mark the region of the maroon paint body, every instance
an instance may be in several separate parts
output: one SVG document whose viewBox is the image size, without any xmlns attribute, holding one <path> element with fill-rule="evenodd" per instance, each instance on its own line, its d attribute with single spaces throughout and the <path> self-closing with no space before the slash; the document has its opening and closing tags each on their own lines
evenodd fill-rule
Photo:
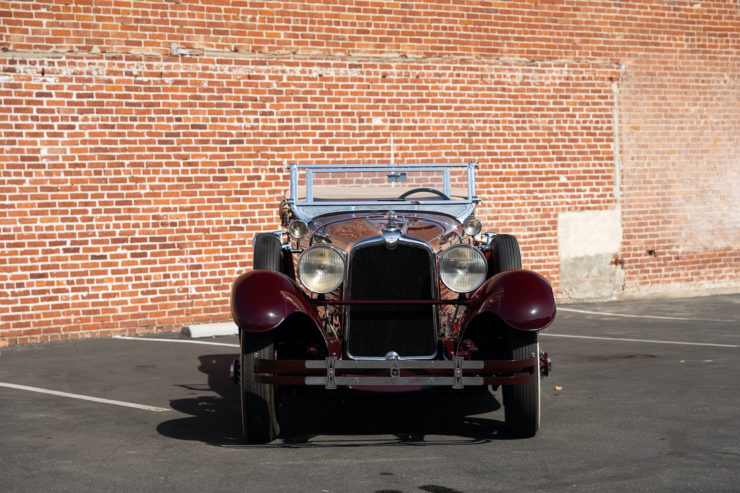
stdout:
<svg viewBox="0 0 740 493">
<path fill-rule="evenodd" d="M 237 278 L 232 286 L 231 301 L 232 317 L 239 327 L 250 332 L 265 332 L 275 329 L 291 315 L 298 313 L 304 314 L 310 318 L 318 329 L 321 325 L 316 310 L 293 280 L 281 273 L 267 270 L 255 270 L 244 274 Z"/>
<path fill-rule="evenodd" d="M 505 323 L 519 330 L 528 331 L 543 330 L 554 320 L 556 309 L 552 289 L 548 282 L 539 274 L 526 270 L 513 270 L 499 273 L 488 280 L 471 296 L 468 307 L 468 314 L 463 324 L 464 329 L 477 317 L 486 313 L 491 313 L 497 316 Z"/>
</svg>

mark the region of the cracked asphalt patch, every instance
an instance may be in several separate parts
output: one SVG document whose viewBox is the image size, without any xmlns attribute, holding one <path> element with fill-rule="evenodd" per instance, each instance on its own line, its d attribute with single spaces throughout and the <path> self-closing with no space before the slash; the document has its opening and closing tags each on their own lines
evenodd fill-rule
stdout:
<svg viewBox="0 0 740 493">
<path fill-rule="evenodd" d="M 541 432 L 534 439 L 512 440 L 505 433 L 499 393 L 446 392 L 441 395 L 290 396 L 293 426 L 282 438 L 261 447 L 239 443 L 238 389 L 228 378 L 228 367 L 238 352 L 235 336 L 207 339 L 223 346 L 119 339 L 92 340 L 0 349 L 0 387 L 0 491 L 201 491 L 430 492 L 441 493 L 507 491 L 736 491 L 740 482 L 740 294 L 704 298 L 565 305 L 540 342 L 553 358 L 553 373 L 543 381 Z M 157 334 L 151 338 L 176 340 L 178 336 Z"/>
</svg>

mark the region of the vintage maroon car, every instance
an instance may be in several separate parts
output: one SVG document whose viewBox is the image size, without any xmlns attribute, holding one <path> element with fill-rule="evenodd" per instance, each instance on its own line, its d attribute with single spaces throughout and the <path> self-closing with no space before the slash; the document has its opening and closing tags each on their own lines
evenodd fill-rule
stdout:
<svg viewBox="0 0 740 493">
<path fill-rule="evenodd" d="M 242 427 L 245 440 L 255 443 L 269 442 L 280 433 L 279 390 L 291 386 L 309 386 L 330 391 L 341 387 L 364 391 L 413 391 L 436 387 L 456 389 L 479 387 L 502 388 L 506 424 L 513 436 L 534 437 L 540 424 L 540 378 L 550 371 L 549 357 L 539 349 L 538 332 L 554 320 L 555 306 L 551 287 L 542 276 L 521 268 L 520 250 L 514 235 L 481 232 L 481 222 L 472 215 L 479 200 L 475 194 L 475 163 L 453 164 L 369 165 L 290 165 L 290 194 L 281 205 L 282 224 L 288 229 L 255 235 L 253 269 L 234 281 L 231 297 L 232 315 L 240 331 L 241 357 L 232 367 L 234 380 L 240 383 Z"/>
</svg>

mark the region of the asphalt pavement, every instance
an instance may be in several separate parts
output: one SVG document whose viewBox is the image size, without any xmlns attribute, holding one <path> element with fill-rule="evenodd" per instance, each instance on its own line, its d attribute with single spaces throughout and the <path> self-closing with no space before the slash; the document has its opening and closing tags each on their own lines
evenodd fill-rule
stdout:
<svg viewBox="0 0 740 493">
<path fill-rule="evenodd" d="M 240 444 L 238 387 L 228 379 L 228 365 L 239 354 L 236 337 L 187 340 L 174 333 L 147 337 L 88 340 L 0 349 L 0 491 L 183 491 L 420 492 L 441 493 L 511 491 L 740 491 L 740 294 L 701 298 L 560 305 L 556 322 L 541 335 L 541 345 L 553 359 L 553 373 L 543 380 L 541 430 L 534 439 L 513 439 L 506 435 L 500 393 L 447 392 L 440 396 L 406 395 L 331 396 L 323 398 L 293 397 L 294 424 L 285 435 L 265 446 Z"/>
</svg>

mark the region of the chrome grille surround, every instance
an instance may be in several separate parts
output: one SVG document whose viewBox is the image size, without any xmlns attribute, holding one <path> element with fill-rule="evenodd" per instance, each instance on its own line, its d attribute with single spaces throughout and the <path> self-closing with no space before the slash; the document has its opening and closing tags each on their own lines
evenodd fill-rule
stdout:
<svg viewBox="0 0 740 493">
<path fill-rule="evenodd" d="M 388 248 L 384 237 L 380 236 L 358 242 L 350 251 L 345 289 L 346 299 L 439 299 L 439 288 L 435 252 L 426 243 L 401 235 L 393 248 Z M 415 304 L 391 305 L 381 304 L 347 306 L 345 314 L 345 331 L 347 355 L 352 359 L 371 360 L 384 360 L 389 352 L 397 352 L 401 359 L 431 359 L 437 356 L 437 336 L 438 314 L 436 306 Z"/>
</svg>

